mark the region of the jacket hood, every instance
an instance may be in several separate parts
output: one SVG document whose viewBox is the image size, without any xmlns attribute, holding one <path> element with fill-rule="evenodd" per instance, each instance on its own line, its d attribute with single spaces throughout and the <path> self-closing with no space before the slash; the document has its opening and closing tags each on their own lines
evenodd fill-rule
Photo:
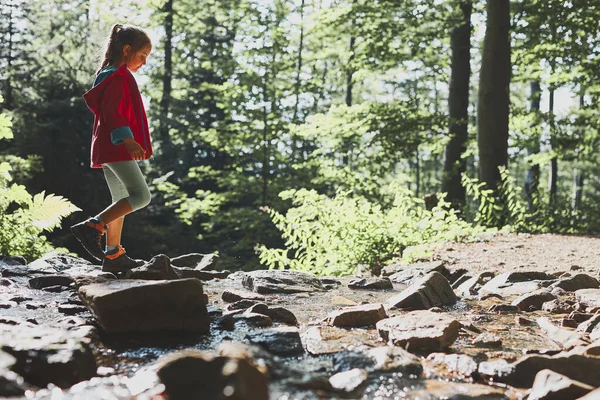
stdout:
<svg viewBox="0 0 600 400">
<path fill-rule="evenodd" d="M 127 79 L 131 77 L 130 73 L 127 69 L 126 64 L 124 64 L 120 67 L 108 77 L 99 84 L 94 87 L 88 91 L 83 95 L 84 100 L 89 109 L 96 115 L 100 114 L 102 100 L 104 91 L 108 83 L 112 80 L 117 76 L 121 76 Z"/>
</svg>

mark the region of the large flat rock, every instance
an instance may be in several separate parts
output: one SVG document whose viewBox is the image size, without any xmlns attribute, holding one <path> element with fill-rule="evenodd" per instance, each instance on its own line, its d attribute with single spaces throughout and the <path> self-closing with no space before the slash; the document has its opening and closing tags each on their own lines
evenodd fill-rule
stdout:
<svg viewBox="0 0 600 400">
<path fill-rule="evenodd" d="M 283 270 L 258 270 L 244 274 L 242 284 L 247 288 L 253 291 L 261 294 L 278 293 L 308 293 L 326 290 L 317 277 L 309 274 L 295 271 Z"/>
<path fill-rule="evenodd" d="M 489 281 L 479 289 L 479 294 L 495 293 L 503 296 L 520 295 L 532 292 L 550 285 L 555 279 L 555 277 L 543 271 L 513 271 L 500 274 Z"/>
<path fill-rule="evenodd" d="M 106 332 L 150 331 L 161 330 L 186 330 L 202 332 L 207 332 L 209 328 L 209 321 L 206 307 L 203 296 L 203 284 L 197 278 L 166 281 L 126 280 L 120 281 L 111 281 L 83 286 L 79 288 L 79 296 Z"/>
<path fill-rule="evenodd" d="M 379 333 L 383 340 L 412 352 L 425 352 L 440 351 L 453 344 L 457 338 L 461 325 L 457 320 L 442 314 L 428 311 L 415 311 L 404 315 L 391 318 L 384 319 L 378 322 L 376 326 Z"/>
<path fill-rule="evenodd" d="M 444 305 L 448 305 L 453 304 L 457 301 L 457 297 L 448 281 L 444 276 L 437 272 L 431 272 L 415 282 L 409 287 L 399 294 L 388 299 L 387 305 L 394 308 L 418 310 Z"/>
</svg>

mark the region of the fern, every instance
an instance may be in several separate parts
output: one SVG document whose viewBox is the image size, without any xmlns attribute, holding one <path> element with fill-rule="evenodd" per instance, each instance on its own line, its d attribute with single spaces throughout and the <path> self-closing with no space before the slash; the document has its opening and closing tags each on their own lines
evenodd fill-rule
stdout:
<svg viewBox="0 0 600 400">
<path fill-rule="evenodd" d="M 32 224 L 39 229 L 43 231 L 50 231 L 60 226 L 61 221 L 64 217 L 68 216 L 74 212 L 82 210 L 61 196 L 57 196 L 53 194 L 48 194 L 46 197 L 44 191 L 35 195 L 29 205 L 29 210 L 31 214 Z"/>
</svg>

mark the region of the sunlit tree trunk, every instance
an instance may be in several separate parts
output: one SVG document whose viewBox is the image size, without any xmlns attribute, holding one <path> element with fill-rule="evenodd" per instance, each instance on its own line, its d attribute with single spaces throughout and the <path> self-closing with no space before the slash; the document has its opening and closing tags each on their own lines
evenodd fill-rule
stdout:
<svg viewBox="0 0 600 400">
<path fill-rule="evenodd" d="M 164 45 L 164 72 L 162 78 L 162 96 L 160 101 L 159 134 L 162 149 L 166 160 L 170 155 L 169 148 L 171 141 L 169 135 L 169 113 L 171 105 L 173 68 L 172 70 L 172 51 L 173 29 L 173 0 L 167 0 L 163 8 L 164 16 L 164 26 L 165 30 Z"/>
<path fill-rule="evenodd" d="M 533 210 L 535 205 L 533 201 L 539 187 L 540 171 L 539 163 L 531 166 L 527 169 L 525 187 L 525 192 L 527 197 L 529 209 Z M 540 122 L 539 118 L 541 91 L 541 89 L 539 81 L 534 81 L 530 83 L 530 112 L 536 114 L 536 119 L 533 128 L 535 129 Z M 529 155 L 538 154 L 540 149 L 539 139 L 536 134 L 534 138 L 527 150 Z"/>
<path fill-rule="evenodd" d="M 556 154 L 551 160 L 550 168 L 549 181 L 549 196 L 550 204 L 554 205 L 556 201 L 557 190 L 558 170 L 558 160 Z M 550 132 L 551 142 L 554 138 L 555 134 L 554 107 L 555 93 L 555 89 L 551 88 L 549 92 L 549 110 L 550 128 Z"/>
</svg>

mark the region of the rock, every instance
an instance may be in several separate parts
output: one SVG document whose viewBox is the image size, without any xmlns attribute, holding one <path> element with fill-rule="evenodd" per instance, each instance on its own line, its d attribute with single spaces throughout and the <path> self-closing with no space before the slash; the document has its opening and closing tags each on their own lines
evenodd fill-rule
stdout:
<svg viewBox="0 0 600 400">
<path fill-rule="evenodd" d="M 365 370 L 368 372 L 400 372 L 406 375 L 420 376 L 423 370 L 421 363 L 418 357 L 400 348 L 396 347 L 385 346 L 373 348 L 366 351 L 343 351 L 337 352 L 332 355 L 333 370 L 337 372 L 347 371 L 357 367 Z"/>
<path fill-rule="evenodd" d="M 153 257 L 150 261 L 139 267 L 131 269 L 126 272 L 126 279 L 153 280 L 173 280 L 181 278 L 177 274 L 171 267 L 169 258 L 165 254 L 160 254 Z"/>
<path fill-rule="evenodd" d="M 535 378 L 528 400 L 549 400 L 553 399 L 560 400 L 574 400 L 592 391 L 594 387 L 572 380 L 565 376 L 548 369 L 545 369 L 538 372 Z"/>
<path fill-rule="evenodd" d="M 539 327 L 548 335 L 549 339 L 556 343 L 564 349 L 569 350 L 575 347 L 589 345 L 589 341 L 581 333 L 568 330 L 562 329 L 554 325 L 546 318 L 541 317 L 536 320 Z"/>
<path fill-rule="evenodd" d="M 502 304 L 496 304 L 491 306 L 488 310 L 489 312 L 510 313 L 515 313 L 520 311 L 518 306 L 514 305 Z"/>
<path fill-rule="evenodd" d="M 243 299 L 227 305 L 225 308 L 226 311 L 243 310 L 247 309 L 255 305 L 259 304 L 263 304 L 255 300 L 251 300 Z"/>
<path fill-rule="evenodd" d="M 45 288 L 51 286 L 68 286 L 74 283 L 74 279 L 68 275 L 44 275 L 33 278 L 29 280 L 29 286 L 33 289 L 40 289 Z"/>
<path fill-rule="evenodd" d="M 268 327 L 272 325 L 272 320 L 268 316 L 261 314 L 249 312 L 245 312 L 233 315 L 234 321 L 241 321 L 245 323 L 250 326 L 257 327 Z"/>
<path fill-rule="evenodd" d="M 0 256 L 0 267 L 4 265 L 10 266 L 15 265 L 25 265 L 28 263 L 27 262 L 24 257 L 20 256 Z"/>
<path fill-rule="evenodd" d="M 596 278 L 594 278 L 587 274 L 583 273 L 580 273 L 568 278 L 563 278 L 558 281 L 550 286 L 550 288 L 558 287 L 568 292 L 573 292 L 582 289 L 598 289 L 600 286 L 600 284 Z"/>
<path fill-rule="evenodd" d="M 458 296 L 463 297 L 468 297 L 475 296 L 478 292 L 482 285 L 485 285 L 485 283 L 494 277 L 495 273 L 491 271 L 485 271 L 472 278 L 468 279 L 456 287 L 455 291 Z M 453 284 L 453 288 L 455 287 Z"/>
<path fill-rule="evenodd" d="M 96 362 L 87 340 L 74 335 L 66 330 L 44 325 L 33 326 L 29 324 L 7 325 L 2 324 L 0 328 L 0 347 L 2 351 L 11 355 L 15 360 L 9 368 L 24 378 L 26 382 L 39 387 L 44 387 L 50 383 L 65 388 L 95 375 L 96 369 Z"/>
<path fill-rule="evenodd" d="M 56 285 L 53 286 L 48 286 L 41 289 L 42 290 L 46 292 L 53 293 L 61 293 L 69 290 L 73 290 L 75 289 L 68 286 Z"/>
<path fill-rule="evenodd" d="M 534 324 L 534 322 L 533 321 L 526 318 L 524 317 L 519 316 L 515 317 L 515 325 L 518 326 L 529 326 Z"/>
<path fill-rule="evenodd" d="M 370 289 L 374 290 L 383 289 L 393 289 L 393 285 L 389 278 L 364 278 L 360 279 L 356 279 L 352 280 L 348 283 L 348 287 L 352 289 Z"/>
<path fill-rule="evenodd" d="M 242 300 L 251 300 L 261 302 L 265 302 L 265 297 L 249 291 L 245 291 L 229 289 L 228 290 L 224 290 L 221 297 L 223 301 L 229 303 L 233 303 Z"/>
<path fill-rule="evenodd" d="M 474 384 L 451 382 L 447 382 L 435 380 L 428 380 L 424 382 L 424 388 L 411 391 L 407 393 L 409 399 L 424 399 L 431 400 L 436 399 L 459 400 L 505 400 L 511 398 L 505 393 L 505 389 L 482 384 Z"/>
<path fill-rule="evenodd" d="M 529 293 L 524 294 L 520 296 L 511 303 L 518 307 L 520 311 L 532 311 L 541 309 L 543 304 L 544 303 L 555 299 L 556 297 L 547 290 L 545 289 L 542 289 Z"/>
<path fill-rule="evenodd" d="M 551 291 L 551 293 L 558 297 L 563 296 L 565 296 L 569 293 L 563 289 L 559 287 L 553 287 Z"/>
<path fill-rule="evenodd" d="M 512 271 L 514 272 L 507 272 L 497 276 L 482 286 L 479 292 L 480 294 L 489 293 L 496 293 L 503 296 L 518 295 L 529 293 L 542 288 L 552 283 L 555 278 L 551 275 L 544 272 L 538 272 L 534 271 L 524 272 Z"/>
<path fill-rule="evenodd" d="M 19 375 L 15 372 L 4 369 L 0 369 L 0 398 L 15 397 L 24 397 L 26 391 L 30 390 L 33 391 L 37 390 L 37 388 L 26 383 L 25 384 L 24 378 Z"/>
<path fill-rule="evenodd" d="M 184 279 L 173 281 L 154 281 L 132 280 L 112 281 L 84 286 L 79 289 L 79 294 L 84 303 L 107 332 L 150 331 L 168 329 L 207 332 L 209 328 L 209 321 L 203 297 L 203 287 L 201 281 L 194 279 Z"/>
<path fill-rule="evenodd" d="M 574 319 L 564 318 L 561 321 L 561 327 L 576 328 L 577 328 L 578 324 Z"/>
<path fill-rule="evenodd" d="M 334 277 L 323 277 L 318 279 L 323 285 L 337 286 L 342 284 L 340 280 Z"/>
<path fill-rule="evenodd" d="M 173 266 L 188 268 L 192 268 L 198 270 L 218 270 L 219 260 L 219 256 L 216 254 L 209 254 L 191 253 L 185 255 L 179 256 L 171 259 L 170 261 Z"/>
<path fill-rule="evenodd" d="M 270 352 L 276 355 L 285 356 L 292 356 L 304 353 L 304 350 L 298 329 L 291 327 L 279 327 L 257 332 L 250 333 L 245 336 L 251 343 L 259 345 L 263 347 Z"/>
<path fill-rule="evenodd" d="M 541 370 L 548 369 L 572 379 L 595 387 L 600 386 L 600 358 L 582 356 L 584 355 L 565 353 L 564 352 L 554 356 L 538 355 L 526 355 L 512 364 L 504 363 L 504 365 L 498 363 L 492 368 L 490 363 L 484 362 L 480 364 L 479 371 L 482 375 L 488 376 L 496 382 L 500 382 L 508 384 L 512 386 L 523 388 L 528 388 L 532 386 L 536 375 Z"/>
<path fill-rule="evenodd" d="M 397 317 L 384 319 L 378 322 L 376 326 L 379 333 L 383 340 L 392 344 L 406 349 L 412 352 L 425 351 L 441 351 L 454 343 L 458 336 L 461 324 L 457 321 L 443 314 L 428 312 L 430 311 L 416 311 Z"/>
<path fill-rule="evenodd" d="M 383 268 L 382 275 L 384 276 L 388 276 L 392 282 L 410 285 L 416 280 L 432 272 L 436 272 L 440 273 L 448 279 L 451 273 L 446 268 L 443 261 L 433 261 L 431 262 L 421 262 L 403 266 L 397 263 L 391 264 Z"/>
<path fill-rule="evenodd" d="M 566 302 L 558 299 L 556 299 L 543 303 L 541 309 L 550 313 L 557 314 L 566 314 L 572 312 L 572 306 Z"/>
<path fill-rule="evenodd" d="M 585 313 L 581 313 L 576 311 L 572 311 L 568 318 L 576 320 L 579 323 L 581 323 L 588 320 L 594 316 L 594 314 Z"/>
<path fill-rule="evenodd" d="M 9 278 L 0 277 L 0 286 L 3 287 L 17 287 L 18 285 L 15 281 Z"/>
<path fill-rule="evenodd" d="M 353 306 L 358 305 L 358 303 L 345 297 L 337 295 L 335 295 L 331 297 L 331 305 L 348 306 Z"/>
<path fill-rule="evenodd" d="M 356 306 L 342 309 L 329 314 L 327 318 L 328 324 L 339 327 L 356 327 L 374 325 L 381 319 L 387 318 L 387 314 L 382 304 L 368 304 L 366 305 Z"/>
<path fill-rule="evenodd" d="M 589 335 L 592 340 L 596 340 L 600 338 L 600 325 L 599 327 L 600 319 L 600 314 L 597 314 L 592 317 L 586 321 L 582 323 L 577 327 L 577 331 L 589 333 Z"/>
<path fill-rule="evenodd" d="M 502 347 L 502 340 L 496 335 L 488 333 L 482 333 L 473 340 L 473 345 L 480 347 Z"/>
<path fill-rule="evenodd" d="M 257 313 L 262 314 L 269 317 L 272 321 L 294 326 L 298 326 L 298 321 L 294 314 L 290 311 L 282 307 L 270 307 L 263 303 L 259 303 L 251 307 L 247 312 L 253 312 Z"/>
<path fill-rule="evenodd" d="M 257 270 L 245 274 L 242 282 L 245 287 L 253 291 L 261 294 L 278 293 L 309 293 L 326 290 L 318 279 L 312 275 L 300 272 L 287 270 Z"/>
<path fill-rule="evenodd" d="M 451 379 L 455 378 L 462 379 L 468 379 L 473 377 L 476 375 L 478 367 L 477 363 L 469 356 L 462 354 L 431 353 L 425 360 L 425 369 L 428 378 L 435 377 L 446 379 Z"/>
<path fill-rule="evenodd" d="M 599 400 L 600 398 L 600 388 L 598 388 L 590 392 L 586 395 L 582 397 L 581 397 L 577 400 Z"/>
<path fill-rule="evenodd" d="M 584 306 L 588 308 L 596 308 L 600 307 L 600 289 L 582 289 L 575 292 L 576 300 Z"/>
<path fill-rule="evenodd" d="M 173 271 L 181 278 L 195 278 L 203 281 L 207 281 L 215 279 L 223 279 L 227 277 L 229 273 L 224 271 L 200 270 L 191 268 L 179 267 L 172 266 Z"/>
<path fill-rule="evenodd" d="M 368 373 L 363 369 L 356 368 L 351 370 L 343 372 L 338 373 L 332 376 L 329 381 L 332 387 L 337 390 L 348 393 L 351 393 L 365 383 L 368 377 Z"/>
<path fill-rule="evenodd" d="M 453 304 L 458 300 L 449 283 L 446 278 L 437 272 L 433 272 L 418 280 L 412 285 L 399 294 L 388 299 L 387 304 L 390 307 L 404 309 L 426 309 L 437 306 Z"/>
<path fill-rule="evenodd" d="M 84 306 L 77 305 L 71 304 L 62 304 L 58 306 L 58 311 L 61 313 L 68 315 L 74 315 L 82 312 L 86 312 L 87 308 Z"/>
<path fill-rule="evenodd" d="M 232 399 L 269 400 L 267 381 L 264 369 L 258 366 L 251 357 L 241 358 L 214 355 L 207 352 L 192 350 L 187 350 L 166 356 L 164 360 L 159 360 L 157 374 L 161 381 L 165 386 L 165 391 L 170 400 L 201 399 Z"/>
</svg>

